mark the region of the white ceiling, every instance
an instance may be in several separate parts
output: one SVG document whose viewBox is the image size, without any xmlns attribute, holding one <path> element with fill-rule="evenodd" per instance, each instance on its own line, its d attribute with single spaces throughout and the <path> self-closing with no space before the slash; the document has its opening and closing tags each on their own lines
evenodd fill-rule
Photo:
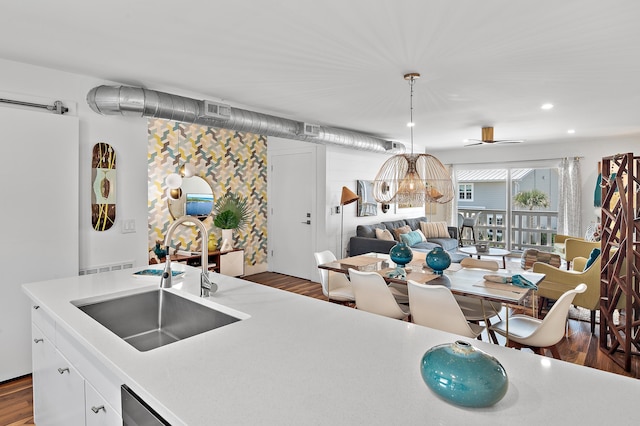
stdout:
<svg viewBox="0 0 640 426">
<path fill-rule="evenodd" d="M 0 9 L 0 57 L 153 89 L 173 88 L 176 94 L 195 93 L 242 107 L 294 119 L 355 130 L 408 144 L 409 87 L 402 74 L 415 71 L 423 74 L 414 87 L 415 148 L 442 149 L 462 147 L 464 138 L 480 138 L 481 126 L 495 126 L 495 139 L 526 139 L 526 144 L 634 134 L 640 134 L 640 3 L 636 0 L 284 0 L 180 0 L 111 0 L 105 3 L 82 0 L 33 1 L 3 0 Z M 550 112 L 539 109 L 547 101 L 556 105 Z M 577 131 L 573 136 L 566 133 L 571 127 Z"/>
</svg>

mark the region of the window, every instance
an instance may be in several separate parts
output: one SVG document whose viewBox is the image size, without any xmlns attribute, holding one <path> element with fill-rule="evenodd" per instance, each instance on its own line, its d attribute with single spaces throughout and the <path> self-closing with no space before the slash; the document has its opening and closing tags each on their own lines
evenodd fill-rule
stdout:
<svg viewBox="0 0 640 426">
<path fill-rule="evenodd" d="M 459 188 L 458 199 L 460 201 L 473 201 L 473 186 L 472 182 L 467 184 L 459 184 Z"/>
</svg>

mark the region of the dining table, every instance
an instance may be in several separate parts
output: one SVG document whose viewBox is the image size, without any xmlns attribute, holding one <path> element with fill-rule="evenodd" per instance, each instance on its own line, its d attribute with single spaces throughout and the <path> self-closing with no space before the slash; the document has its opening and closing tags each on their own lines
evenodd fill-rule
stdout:
<svg viewBox="0 0 640 426">
<path fill-rule="evenodd" d="M 457 263 L 453 263 L 440 275 L 436 273 L 427 266 L 425 260 L 426 254 L 414 252 L 414 259 L 404 267 L 405 277 L 397 277 L 397 266 L 390 258 L 389 254 L 377 253 L 371 253 L 340 259 L 317 266 L 324 269 L 348 275 L 350 269 L 361 271 L 375 272 L 381 275 L 387 283 L 405 284 L 409 280 L 428 285 L 443 285 L 449 288 L 453 294 L 477 298 L 484 301 L 523 306 L 528 297 L 533 296 L 531 306 L 534 317 L 536 312 L 534 288 L 521 287 L 508 283 L 500 283 L 486 280 L 484 275 L 495 275 L 507 278 L 517 274 L 523 277 L 536 286 L 545 278 L 545 274 L 516 270 L 501 269 L 497 271 L 490 271 L 473 268 L 463 268 Z M 508 312 L 505 318 L 508 344 L 508 323 L 509 317 Z"/>
</svg>

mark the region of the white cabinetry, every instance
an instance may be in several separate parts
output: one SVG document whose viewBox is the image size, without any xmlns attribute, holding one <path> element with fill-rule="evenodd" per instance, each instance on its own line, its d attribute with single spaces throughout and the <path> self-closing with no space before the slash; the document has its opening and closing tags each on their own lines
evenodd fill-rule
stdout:
<svg viewBox="0 0 640 426">
<path fill-rule="evenodd" d="M 84 425 L 84 379 L 78 372 L 55 348 L 46 335 L 34 325 L 32 334 L 33 338 L 33 377 L 35 422 L 38 426 L 55 425 Z"/>
<path fill-rule="evenodd" d="M 87 426 L 122 426 L 122 420 L 120 416 L 117 412 L 93 386 L 87 381 L 85 381 L 85 417 Z"/>
<path fill-rule="evenodd" d="M 54 321 L 43 310 L 35 307 L 32 316 L 32 344 L 34 419 L 37 426 L 58 425 L 69 425 L 110 426 L 123 425 L 120 413 L 119 388 L 115 378 L 108 378 L 104 372 L 92 366 L 92 361 L 82 356 L 82 350 L 77 344 L 74 348 L 68 336 L 56 329 Z M 96 386 L 105 390 L 106 398 L 89 382 L 88 376 L 97 382 Z M 59 339 L 60 345 L 56 344 Z"/>
</svg>

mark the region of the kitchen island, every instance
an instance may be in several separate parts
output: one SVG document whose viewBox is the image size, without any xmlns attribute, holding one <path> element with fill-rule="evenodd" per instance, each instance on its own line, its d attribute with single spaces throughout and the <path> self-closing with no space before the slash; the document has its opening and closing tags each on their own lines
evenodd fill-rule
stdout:
<svg viewBox="0 0 640 426">
<path fill-rule="evenodd" d="M 551 423 L 556 424 L 596 423 L 633 424 L 633 414 L 625 410 L 635 403 L 640 387 L 637 380 L 458 336 L 267 287 L 240 279 L 211 273 L 212 280 L 218 284 L 219 290 L 199 303 L 225 307 L 243 313 L 241 321 L 146 352 L 140 352 L 82 312 L 72 302 L 120 292 L 134 292 L 156 288 L 159 280 L 134 278 L 129 270 L 25 284 L 24 289 L 35 305 L 55 323 L 56 343 L 81 352 L 91 366 L 86 371 L 98 370 L 113 384 L 125 384 L 172 425 L 317 425 L 406 425 L 471 423 L 478 425 Z M 424 352 L 435 345 L 459 340 L 465 340 L 499 359 L 509 375 L 509 388 L 505 397 L 493 407 L 480 409 L 461 408 L 445 402 L 434 395 L 422 381 L 418 365 Z M 174 291 L 197 301 L 199 270 L 188 267 L 183 279 L 174 281 Z"/>
</svg>

